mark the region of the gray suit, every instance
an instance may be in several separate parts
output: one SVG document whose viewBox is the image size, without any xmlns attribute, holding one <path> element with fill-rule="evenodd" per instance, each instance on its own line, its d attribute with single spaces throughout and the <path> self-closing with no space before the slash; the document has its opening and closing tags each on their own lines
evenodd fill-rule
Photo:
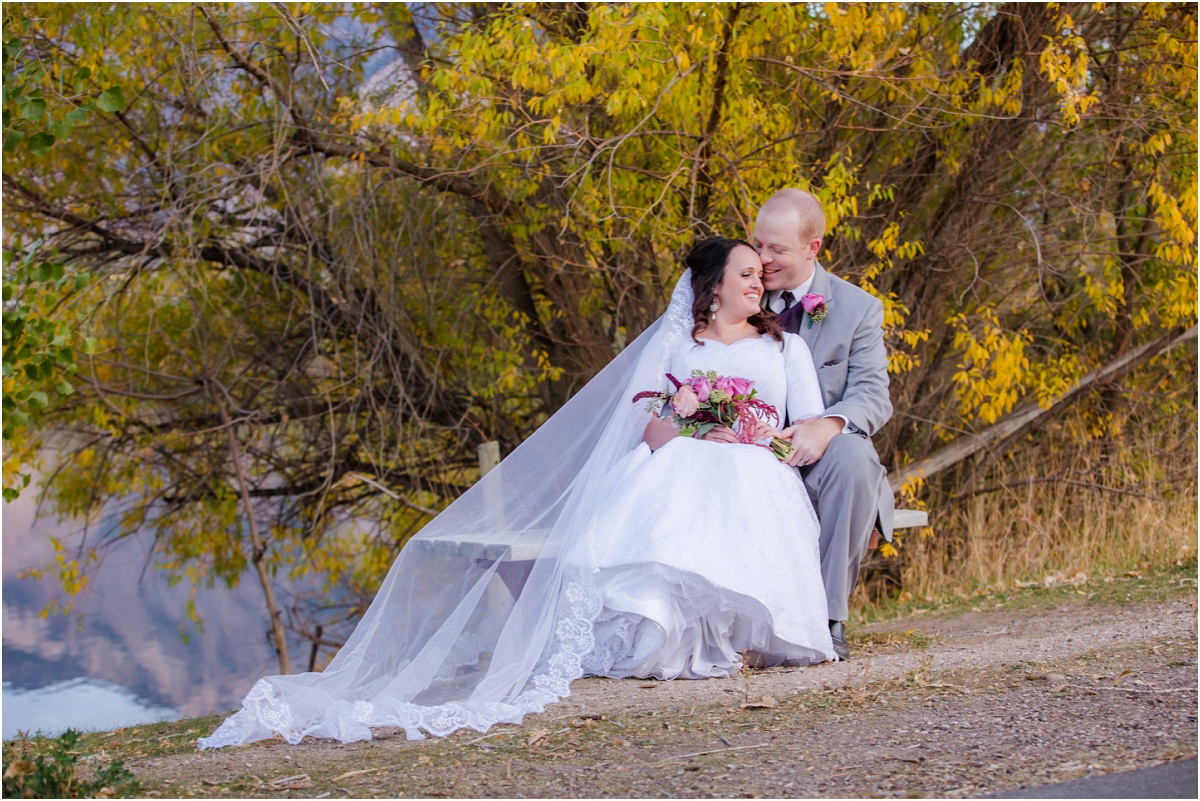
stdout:
<svg viewBox="0 0 1200 801">
<path fill-rule="evenodd" d="M 797 319 L 792 332 L 800 335 L 811 349 L 827 414 L 836 414 L 847 419 L 850 432 L 835 436 L 821 459 L 800 471 L 820 519 L 822 569 L 831 621 L 848 619 L 848 596 L 854 587 L 872 530 L 877 526 L 888 541 L 892 538 L 894 501 L 885 472 L 869 439 L 892 415 L 887 368 L 887 354 L 883 339 L 883 309 L 881 301 L 853 284 L 829 274 L 818 263 L 809 292 L 825 297 L 826 317 L 810 326 L 808 313 Z"/>
</svg>

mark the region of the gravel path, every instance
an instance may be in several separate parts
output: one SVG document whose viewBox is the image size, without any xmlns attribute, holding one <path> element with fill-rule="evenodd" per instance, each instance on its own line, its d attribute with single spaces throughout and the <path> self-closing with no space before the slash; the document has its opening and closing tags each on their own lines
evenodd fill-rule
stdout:
<svg viewBox="0 0 1200 801">
<path fill-rule="evenodd" d="M 386 730 L 373 742 L 347 745 L 313 741 L 294 748 L 279 742 L 148 759 L 130 765 L 149 795 L 480 797 L 976 797 L 1191 758 L 1197 754 L 1196 602 L 1193 589 L 1162 600 L 1125 605 L 1069 600 L 1053 608 L 995 609 L 936 619 L 918 616 L 853 630 L 851 662 L 796 669 L 774 669 L 725 680 L 657 682 L 588 679 L 575 683 L 572 697 L 517 726 L 498 727 L 486 736 L 464 731 L 442 741 L 409 742 Z"/>
</svg>

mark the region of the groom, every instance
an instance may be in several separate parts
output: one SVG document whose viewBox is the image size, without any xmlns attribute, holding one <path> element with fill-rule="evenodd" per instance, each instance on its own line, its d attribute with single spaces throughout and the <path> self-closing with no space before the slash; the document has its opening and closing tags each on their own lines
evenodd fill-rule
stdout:
<svg viewBox="0 0 1200 801">
<path fill-rule="evenodd" d="M 848 599 L 876 527 L 889 542 L 892 536 L 893 496 L 870 438 L 892 415 L 883 331 L 883 309 L 881 301 L 855 285 L 827 273 L 817 261 L 825 231 L 825 217 L 819 201 L 806 191 L 790 188 L 779 191 L 764 203 L 757 216 L 753 241 L 763 264 L 764 304 L 778 314 L 782 329 L 800 335 L 810 347 L 826 411 L 822 417 L 794 423 L 792 442 L 795 449 L 788 462 L 799 469 L 820 520 L 820 552 L 834 648 L 842 659 L 849 658 L 843 621 L 848 618 Z"/>
</svg>

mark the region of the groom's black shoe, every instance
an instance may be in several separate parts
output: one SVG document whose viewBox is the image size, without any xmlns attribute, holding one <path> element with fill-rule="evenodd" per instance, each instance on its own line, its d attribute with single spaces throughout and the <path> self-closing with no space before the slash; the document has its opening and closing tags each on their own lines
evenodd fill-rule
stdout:
<svg viewBox="0 0 1200 801">
<path fill-rule="evenodd" d="M 849 656 L 849 651 L 846 639 L 844 624 L 840 621 L 829 621 L 830 633 L 834 649 L 839 658 L 844 661 L 848 660 Z"/>
</svg>

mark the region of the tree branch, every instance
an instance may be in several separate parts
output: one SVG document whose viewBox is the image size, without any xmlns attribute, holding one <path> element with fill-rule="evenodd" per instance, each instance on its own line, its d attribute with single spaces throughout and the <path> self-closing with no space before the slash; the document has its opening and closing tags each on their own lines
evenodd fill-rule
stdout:
<svg viewBox="0 0 1200 801">
<path fill-rule="evenodd" d="M 1120 358 L 1086 375 L 1046 410 L 1036 402 L 1027 404 L 1012 412 L 996 423 L 968 436 L 957 439 L 946 446 L 892 474 L 889 480 L 893 492 L 897 492 L 907 482 L 917 478 L 927 480 L 980 451 L 1024 434 L 1085 396 L 1087 392 L 1105 383 L 1117 380 L 1131 370 L 1186 341 L 1197 338 L 1197 325 L 1172 331 L 1127 353 Z"/>
</svg>

